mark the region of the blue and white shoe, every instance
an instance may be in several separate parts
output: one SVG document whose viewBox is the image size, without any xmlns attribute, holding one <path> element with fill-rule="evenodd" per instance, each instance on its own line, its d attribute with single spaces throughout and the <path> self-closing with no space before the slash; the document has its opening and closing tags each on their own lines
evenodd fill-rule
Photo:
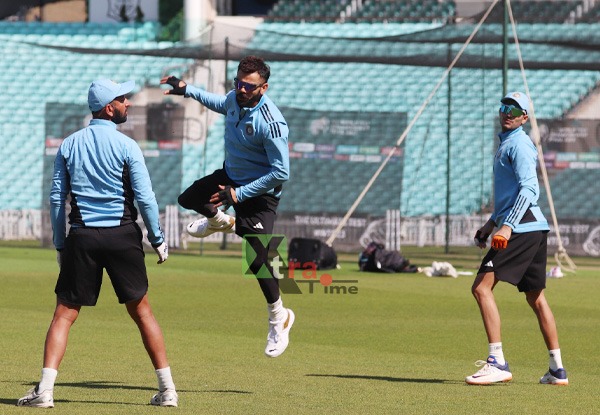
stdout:
<svg viewBox="0 0 600 415">
<path fill-rule="evenodd" d="M 150 404 L 154 406 L 171 407 L 178 407 L 178 395 L 175 390 L 166 390 L 164 391 L 160 391 L 151 398 Z"/>
<path fill-rule="evenodd" d="M 39 407 L 42 408 L 54 408 L 53 395 L 53 390 L 46 390 L 39 392 L 36 386 L 28 391 L 26 396 L 22 397 L 17 402 L 17 406 Z"/>
<path fill-rule="evenodd" d="M 568 379 L 566 370 L 564 368 L 560 368 L 555 371 L 549 369 L 547 373 L 539 379 L 541 384 L 562 385 L 568 385 Z"/>
<path fill-rule="evenodd" d="M 467 376 L 465 380 L 467 384 L 476 385 L 487 385 L 495 383 L 508 382 L 512 379 L 512 374 L 509 370 L 508 361 L 503 365 L 498 364 L 496 360 L 493 356 L 489 356 L 487 361 L 480 360 L 474 363 L 477 366 L 482 368 L 471 376 Z"/>
</svg>

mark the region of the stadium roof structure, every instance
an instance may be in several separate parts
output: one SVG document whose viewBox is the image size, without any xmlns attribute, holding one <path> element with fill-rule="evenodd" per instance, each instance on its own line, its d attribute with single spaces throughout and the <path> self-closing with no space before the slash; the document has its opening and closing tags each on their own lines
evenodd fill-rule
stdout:
<svg viewBox="0 0 600 415">
<path fill-rule="evenodd" d="M 474 24 L 451 24 L 407 34 L 378 37 L 332 37 L 313 35 L 305 28 L 304 33 L 271 31 L 267 23 L 256 29 L 246 29 L 235 36 L 219 42 L 179 42 L 170 47 L 149 49 L 123 48 L 117 49 L 107 48 L 101 49 L 62 45 L 43 45 L 49 47 L 81 53 L 142 55 L 160 57 L 229 60 L 239 60 L 244 56 L 252 54 L 259 55 L 269 61 L 355 62 L 402 65 L 446 67 L 473 30 Z M 600 70 L 600 24 L 548 24 L 522 24 L 517 26 L 519 40 L 525 67 L 533 69 Z M 483 24 L 479 31 L 456 66 L 466 68 L 502 68 L 502 24 Z M 509 68 L 518 68 L 519 66 L 511 34 L 509 38 Z"/>
</svg>

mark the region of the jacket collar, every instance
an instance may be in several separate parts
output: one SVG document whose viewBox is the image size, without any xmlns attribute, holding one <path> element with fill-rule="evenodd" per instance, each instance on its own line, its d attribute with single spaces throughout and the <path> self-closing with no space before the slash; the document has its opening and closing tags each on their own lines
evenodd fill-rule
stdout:
<svg viewBox="0 0 600 415">
<path fill-rule="evenodd" d="M 96 125 L 102 125 L 114 128 L 115 130 L 117 127 L 117 125 L 113 122 L 109 120 L 101 119 L 97 118 L 93 118 L 90 122 L 89 126 Z"/>
</svg>

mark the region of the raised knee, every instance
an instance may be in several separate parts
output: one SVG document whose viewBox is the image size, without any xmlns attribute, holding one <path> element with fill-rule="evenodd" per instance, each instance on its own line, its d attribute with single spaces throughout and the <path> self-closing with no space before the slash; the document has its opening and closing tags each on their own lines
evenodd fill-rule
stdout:
<svg viewBox="0 0 600 415">
<path fill-rule="evenodd" d="M 188 202 L 186 198 L 185 198 L 183 194 L 180 194 L 178 198 L 178 204 L 184 208 L 189 209 Z"/>
</svg>

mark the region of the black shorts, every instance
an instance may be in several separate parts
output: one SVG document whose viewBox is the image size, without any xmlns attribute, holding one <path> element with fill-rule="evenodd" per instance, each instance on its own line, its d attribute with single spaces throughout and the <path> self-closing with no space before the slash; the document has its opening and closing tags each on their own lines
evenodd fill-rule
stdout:
<svg viewBox="0 0 600 415">
<path fill-rule="evenodd" d="M 276 216 L 276 212 L 279 202 L 279 198 L 269 194 L 263 194 L 238 204 L 234 206 L 236 214 L 236 234 L 242 237 L 253 234 L 272 234 L 273 232 Z"/>
<path fill-rule="evenodd" d="M 249 234 L 272 234 L 276 217 L 276 212 L 279 202 L 279 198 L 270 194 L 263 194 L 234 205 L 234 209 L 236 213 L 236 234 L 242 237 Z M 224 169 L 218 169 L 211 174 L 196 181 L 180 195 L 178 200 L 181 206 L 185 208 L 194 210 L 199 213 L 206 216 L 210 214 L 209 203 L 210 196 L 219 191 L 219 185 L 230 185 L 234 187 L 240 186 L 228 177 Z"/>
<path fill-rule="evenodd" d="M 520 292 L 543 290 L 546 286 L 547 241 L 547 231 L 537 231 L 525 233 L 513 233 L 510 238 L 506 249 L 498 251 L 494 249 L 490 249 L 482 261 L 477 274 L 493 272 L 498 280 L 510 283 L 517 286 Z"/>
<path fill-rule="evenodd" d="M 108 228 L 72 227 L 65 242 L 65 246 L 61 256 L 61 268 L 55 290 L 57 297 L 64 302 L 75 305 L 92 306 L 97 302 L 102 282 L 103 268 L 107 271 L 118 299 L 121 304 L 140 299 L 145 295 L 148 289 L 148 282 L 142 244 L 142 231 L 136 223 Z"/>
</svg>

